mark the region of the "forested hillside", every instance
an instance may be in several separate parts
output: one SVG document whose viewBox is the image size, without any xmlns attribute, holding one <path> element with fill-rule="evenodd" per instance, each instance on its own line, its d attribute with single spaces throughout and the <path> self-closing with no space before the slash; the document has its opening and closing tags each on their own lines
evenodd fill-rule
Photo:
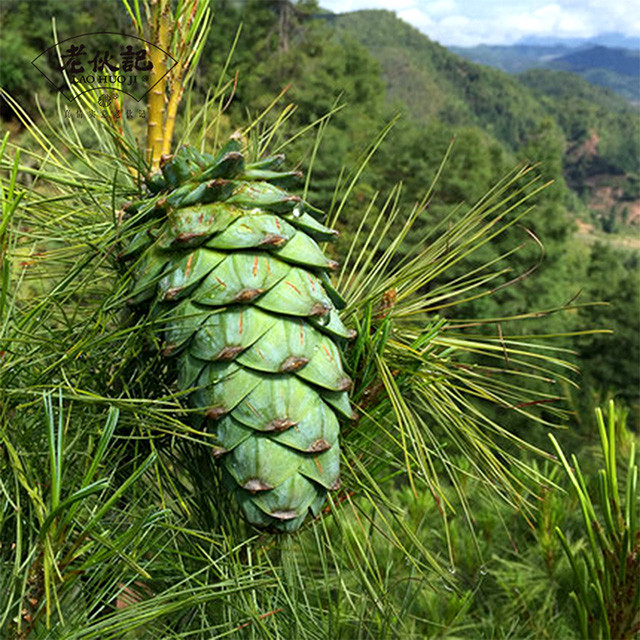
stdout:
<svg viewBox="0 0 640 640">
<path fill-rule="evenodd" d="M 579 75 L 593 84 L 610 89 L 637 107 L 640 102 L 640 50 L 637 43 L 630 42 L 627 46 L 633 48 L 623 48 L 614 44 L 605 45 L 593 43 L 587 43 L 568 45 L 563 43 L 551 44 L 481 45 L 469 48 L 461 47 L 451 47 L 452 51 L 469 60 L 513 73 L 517 73 L 530 69 L 537 68 L 568 71 Z"/>
<path fill-rule="evenodd" d="M 617 186 L 624 185 L 620 200 L 634 206 L 640 197 L 638 189 L 640 124 L 636 110 L 623 99 L 574 75 L 545 70 L 530 71 L 519 77 L 509 76 L 496 70 L 471 63 L 434 42 L 388 11 L 366 11 L 340 16 L 337 20 L 338 30 L 358 38 L 381 64 L 390 100 L 397 99 L 407 106 L 410 116 L 418 120 L 431 117 L 456 125 L 476 125 L 499 140 L 510 150 L 521 156 L 530 141 L 539 136 L 539 130 L 558 126 L 562 136 L 564 174 L 573 190 L 587 197 L 583 200 L 589 205 L 590 185 L 613 180 Z"/>
<path fill-rule="evenodd" d="M 631 382 L 624 394 L 629 401 L 637 396 L 638 379 L 633 371 L 638 369 L 638 344 L 633 336 L 638 331 L 637 258 L 603 249 L 604 245 L 586 246 L 570 230 L 577 219 L 581 230 L 593 226 L 607 232 L 626 230 L 629 245 L 638 249 L 633 240 L 640 219 L 639 160 L 640 124 L 635 107 L 610 91 L 593 85 L 576 75 L 548 70 L 532 70 L 518 77 L 471 63 L 433 42 L 390 12 L 368 11 L 339 16 L 335 21 L 338 33 L 357 38 L 380 63 L 387 90 L 388 103 L 403 111 L 416 126 L 409 136 L 425 149 L 429 148 L 428 136 L 420 136 L 420 125 L 454 133 L 475 131 L 476 141 L 463 143 L 468 159 L 466 176 L 470 176 L 479 147 L 493 154 L 478 161 L 478 166 L 500 166 L 497 157 L 508 163 L 517 159 L 541 162 L 541 170 L 555 182 L 529 221 L 547 248 L 546 263 L 541 272 L 510 295 L 506 307 L 522 295 L 528 305 L 543 301 L 556 303 L 571 297 L 571 284 L 584 281 L 583 296 L 613 301 L 620 326 L 615 333 L 634 353 L 623 379 Z M 592 380 L 602 387 L 610 385 L 615 367 L 613 353 L 604 347 L 608 339 L 591 344 L 599 364 L 593 367 Z M 595 273 L 621 270 L 627 273 L 621 286 L 628 294 L 611 294 L 618 280 L 612 279 L 610 292 Z M 594 265 L 582 271 L 586 251 L 590 251 Z M 581 311 L 593 321 L 599 315 Z M 457 194 L 459 198 L 469 197 L 469 191 Z M 577 328 L 571 322 L 557 326 Z M 476 175 L 467 182 L 479 182 Z"/>
</svg>

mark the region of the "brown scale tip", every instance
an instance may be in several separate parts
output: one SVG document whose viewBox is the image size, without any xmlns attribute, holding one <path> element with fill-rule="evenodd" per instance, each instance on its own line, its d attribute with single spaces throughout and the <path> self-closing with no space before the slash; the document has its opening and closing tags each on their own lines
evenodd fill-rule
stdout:
<svg viewBox="0 0 640 640">
<path fill-rule="evenodd" d="M 341 480 L 342 479 L 338 478 L 330 485 L 329 489 L 332 491 L 335 491 L 339 489 L 341 486 Z"/>
<path fill-rule="evenodd" d="M 172 160 L 173 160 L 174 156 L 173 154 L 162 154 L 159 161 L 159 166 L 162 167 L 166 164 Z"/>
<path fill-rule="evenodd" d="M 268 485 L 258 478 L 251 478 L 244 483 L 243 488 L 251 493 L 255 493 L 261 491 L 265 491 L 270 490 L 274 487 Z"/>
<path fill-rule="evenodd" d="M 267 234 L 264 238 L 260 243 L 260 245 L 265 245 L 279 247 L 285 243 L 287 239 L 283 236 L 275 234 Z"/>
<path fill-rule="evenodd" d="M 166 301 L 171 301 L 175 299 L 179 294 L 182 290 L 182 288 L 180 287 L 174 287 L 167 289 L 167 290 L 162 298 Z"/>
<path fill-rule="evenodd" d="M 202 237 L 202 234 L 197 232 L 186 232 L 178 234 L 175 238 L 175 242 L 179 244 L 189 242 L 194 239 Z"/>
<path fill-rule="evenodd" d="M 298 514 L 293 510 L 276 510 L 269 513 L 271 517 L 281 520 L 289 520 L 297 518 Z"/>
<path fill-rule="evenodd" d="M 338 384 L 338 390 L 342 391 L 346 391 L 350 389 L 352 385 L 352 381 L 348 378 L 346 377 L 342 379 L 341 379 Z"/>
<path fill-rule="evenodd" d="M 257 288 L 253 289 L 246 288 L 240 291 L 234 298 L 234 302 L 248 302 L 252 300 L 263 293 L 265 290 Z"/>
<path fill-rule="evenodd" d="M 306 451 L 310 453 L 318 453 L 326 451 L 331 449 L 332 445 L 328 442 L 322 438 L 320 438 L 314 442 L 308 447 Z"/>
<path fill-rule="evenodd" d="M 292 427 L 298 424 L 297 421 L 294 421 L 287 418 L 283 418 L 279 419 L 274 419 L 268 423 L 266 431 L 283 431 Z"/>
<path fill-rule="evenodd" d="M 210 419 L 214 420 L 218 419 L 227 413 L 227 409 L 218 405 L 217 407 L 211 407 L 205 412 L 205 416 Z"/>
<path fill-rule="evenodd" d="M 237 160 L 241 159 L 243 156 L 242 152 L 236 151 L 231 151 L 227 153 L 226 153 L 223 159 L 232 160 Z"/>
<path fill-rule="evenodd" d="M 313 316 L 325 316 L 331 311 L 331 307 L 325 304 L 321 303 L 317 303 L 312 307 L 310 315 Z"/>
<path fill-rule="evenodd" d="M 290 356 L 283 362 L 280 368 L 281 372 L 289 373 L 294 372 L 299 370 L 309 363 L 309 358 Z"/>
<path fill-rule="evenodd" d="M 232 360 L 240 353 L 245 349 L 241 346 L 236 346 L 234 347 L 230 346 L 226 346 L 216 355 L 215 360 Z"/>
<path fill-rule="evenodd" d="M 223 455 L 228 452 L 226 449 L 222 448 L 213 448 L 213 455 L 215 459 L 219 458 Z"/>
<path fill-rule="evenodd" d="M 353 330 L 348 330 L 348 334 L 347 339 L 349 340 L 353 340 L 357 335 L 357 331 L 352 329 Z"/>
<path fill-rule="evenodd" d="M 333 270 L 337 270 L 339 267 L 340 266 L 338 262 L 330 259 L 327 265 L 329 269 Z"/>
<path fill-rule="evenodd" d="M 135 254 L 126 255 L 124 251 L 122 252 L 121 252 L 116 255 L 116 259 L 119 261 L 124 262 L 128 261 L 136 257 Z"/>
<path fill-rule="evenodd" d="M 172 355 L 173 355 L 177 348 L 177 345 L 173 344 L 167 344 L 162 350 L 162 354 L 164 357 L 168 357 Z"/>
</svg>

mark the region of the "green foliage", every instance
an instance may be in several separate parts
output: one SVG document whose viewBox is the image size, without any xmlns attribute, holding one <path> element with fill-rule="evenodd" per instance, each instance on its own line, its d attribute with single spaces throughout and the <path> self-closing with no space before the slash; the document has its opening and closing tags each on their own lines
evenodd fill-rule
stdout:
<svg viewBox="0 0 640 640">
<path fill-rule="evenodd" d="M 638 510 L 640 506 L 638 491 L 638 468 L 635 456 L 635 441 L 625 428 L 625 414 L 610 401 L 607 427 L 600 408 L 596 412 L 604 465 L 597 473 L 597 489 L 588 486 L 575 455 L 571 457 L 571 466 L 553 436 L 552 441 L 579 502 L 584 528 L 587 533 L 588 544 L 577 552 L 570 545 L 565 534 L 559 527 L 556 531 L 572 567 L 574 589 L 571 593 L 582 637 L 626 640 L 635 637 L 640 628 L 640 535 L 638 528 Z M 618 481 L 618 465 L 616 458 L 621 446 L 619 442 L 630 442 L 627 468 Z"/>
<path fill-rule="evenodd" d="M 21 31 L 14 31 L 5 27 L 3 37 L 0 41 L 0 85 L 16 96 L 26 96 L 33 91 L 43 87 L 45 81 L 35 67 L 24 62 L 35 59 L 40 52 L 28 45 Z"/>
<path fill-rule="evenodd" d="M 605 87 L 609 87 L 630 101 L 637 101 L 640 96 L 638 92 L 638 70 L 640 62 L 640 53 L 636 48 L 625 49 L 597 46 L 583 47 L 577 50 L 568 52 L 563 56 L 552 61 L 550 65 L 556 69 L 577 73 L 592 83 Z"/>
<path fill-rule="evenodd" d="M 636 141 L 640 135 L 640 126 L 635 109 L 623 99 L 603 90 L 598 90 L 586 81 L 572 74 L 542 70 L 533 70 L 519 76 L 522 82 L 531 89 L 536 97 L 556 119 L 565 134 L 570 147 L 565 163 L 572 185 L 579 189 L 584 183 L 584 179 L 599 173 L 619 173 L 637 175 L 639 170 L 637 147 Z M 581 146 L 595 135 L 596 149 L 581 152 Z"/>
<path fill-rule="evenodd" d="M 633 76 L 623 75 L 612 70 L 597 68 L 588 69 L 580 73 L 583 78 L 594 85 L 609 89 L 632 103 L 637 103 L 640 96 L 638 86 L 637 77 Z"/>
<path fill-rule="evenodd" d="M 598 321 L 613 334 L 603 333 L 580 337 L 578 345 L 588 388 L 598 389 L 618 396 L 624 404 L 632 409 L 632 424 L 637 426 L 640 419 L 640 374 L 637 355 L 640 351 L 640 277 L 637 254 L 614 249 L 602 243 L 597 243 L 592 246 L 588 263 L 586 297 L 604 302 L 606 306 L 589 307 L 579 310 L 580 324 L 585 326 Z"/>
<path fill-rule="evenodd" d="M 456 54 L 480 64 L 487 65 L 512 73 L 519 73 L 533 68 L 561 70 L 579 75 L 590 83 L 610 89 L 629 102 L 637 102 L 640 97 L 640 87 L 638 81 L 638 51 L 633 49 L 608 48 L 599 46 L 568 48 L 564 44 L 548 45 L 480 45 L 468 48 L 455 46 L 451 48 Z"/>
<path fill-rule="evenodd" d="M 360 40 L 381 64 L 390 100 L 400 99 L 407 105 L 410 115 L 417 120 L 435 117 L 451 125 L 478 125 L 512 150 L 518 148 L 529 131 L 545 114 L 539 103 L 516 79 L 498 71 L 471 63 L 448 51 L 387 11 L 361 11 L 340 16 L 335 20 L 338 33 L 346 33 Z"/>
<path fill-rule="evenodd" d="M 422 126 L 436 119 L 458 130 L 471 125 L 479 127 L 502 144 L 507 152 L 521 158 L 530 158 L 528 146 L 544 130 L 554 129 L 554 143 L 534 159 L 544 162 L 563 195 L 561 200 L 571 204 L 574 212 L 584 214 L 585 206 L 593 203 L 599 188 L 605 188 L 615 182 L 623 191 L 625 201 L 637 200 L 639 192 L 637 188 L 638 163 L 637 144 L 640 133 L 636 109 L 622 98 L 595 86 L 574 74 L 538 69 L 514 77 L 467 61 L 435 43 L 388 11 L 360 11 L 335 17 L 336 31 L 358 39 L 380 63 L 387 88 L 387 100 Z M 579 203 L 564 186 L 563 175 L 571 188 L 583 198 L 584 203 Z"/>
<path fill-rule="evenodd" d="M 3 446 L 6 453 L 3 469 L 9 482 L 5 487 L 4 497 L 14 509 L 5 513 L 1 525 L 4 535 L 13 533 L 13 569 L 4 561 L 1 578 L 4 586 L 0 608 L 3 612 L 2 626 L 24 635 L 51 627 L 52 619 L 61 623 L 66 618 L 82 618 L 91 612 L 90 602 L 83 601 L 83 591 L 77 583 L 85 579 L 101 587 L 104 605 L 109 609 L 109 601 L 115 599 L 126 583 L 139 577 L 148 578 L 149 574 L 135 559 L 137 549 L 145 532 L 157 516 L 150 510 L 144 519 L 132 520 L 131 511 L 116 508 L 126 493 L 154 463 L 153 455 L 126 472 L 124 466 L 117 469 L 119 483 L 110 482 L 109 475 L 116 475 L 116 467 L 99 473 L 109 450 L 114 454 L 113 438 L 117 420 L 117 411 L 110 412 L 99 437 L 87 439 L 82 450 L 72 448 L 69 437 L 77 441 L 78 435 L 63 414 L 62 398 L 60 393 L 57 416 L 53 409 L 50 394 L 44 397 L 45 419 L 31 424 L 26 420 L 22 423 L 23 432 L 3 431 Z M 47 423 L 45 450 L 48 454 L 48 467 L 36 448 L 24 445 L 26 434 L 31 432 L 34 444 L 43 442 L 38 427 Z M 47 485 L 38 481 L 47 477 Z M 34 519 L 24 519 L 25 512 Z"/>
<path fill-rule="evenodd" d="M 33 3 L 26 0 L 5 0 L 0 8 L 0 29 L 4 33 L 0 45 L 0 85 L 31 110 L 36 111 L 35 94 L 39 95 L 40 103 L 48 107 L 52 105 L 50 84 L 31 63 L 38 56 L 54 45 L 54 25 L 59 40 L 86 33 L 103 32 L 125 32 L 129 30 L 126 14 L 120 0 L 110 0 L 96 4 L 90 0 L 81 0 L 71 3 L 61 2 L 57 0 L 42 0 L 35 11 Z M 112 50 L 117 39 L 108 33 L 95 33 L 95 45 L 104 50 Z M 53 49 L 39 60 L 39 67 L 55 69 L 60 65 Z M 1 114 L 6 118 L 11 117 L 11 110 L 3 101 Z M 47 75 L 52 78 L 50 70 Z"/>
<path fill-rule="evenodd" d="M 392 199 L 386 208 L 364 207 L 350 249 L 345 252 L 341 274 L 347 301 L 344 319 L 360 330 L 357 345 L 345 352 L 345 363 L 356 380 L 355 399 L 360 419 L 343 427 L 343 489 L 324 512 L 291 541 L 278 541 L 241 523 L 212 458 L 210 433 L 191 427 L 170 371 L 161 363 L 146 322 L 125 316 L 126 291 L 115 249 L 124 229 L 116 208 L 141 190 L 118 156 L 115 139 L 97 125 L 92 143 L 70 123 L 36 125 L 12 102 L 32 134 L 42 143 L 41 151 L 7 146 L 0 167 L 9 173 L 5 243 L 10 247 L 10 271 L 3 290 L 9 303 L 3 319 L 2 418 L 0 429 L 7 452 L 0 469 L 6 507 L 0 527 L 2 583 L 7 586 L 2 612 L 5 628 L 46 638 L 48 626 L 62 637 L 121 637 L 127 633 L 177 638 L 188 633 L 206 638 L 241 630 L 249 637 L 334 637 L 358 631 L 364 637 L 397 637 L 457 626 L 469 596 L 454 594 L 442 615 L 437 604 L 442 593 L 457 586 L 445 566 L 453 561 L 451 540 L 429 549 L 416 536 L 394 498 L 395 490 L 408 485 L 413 496 L 426 496 L 446 526 L 458 499 L 467 513 L 465 485 L 469 476 L 487 491 L 496 486 L 511 503 L 527 508 L 529 487 L 540 481 L 539 473 L 516 453 L 529 445 L 483 411 L 484 403 L 513 408 L 524 418 L 544 424 L 563 415 L 550 406 L 546 418 L 536 408 L 541 394 L 527 384 L 540 376 L 566 379 L 567 365 L 550 350 L 527 345 L 528 339 L 505 333 L 501 340 L 469 332 L 436 317 L 437 309 L 468 297 L 484 296 L 503 268 L 500 261 L 478 261 L 476 269 L 447 279 L 446 272 L 501 235 L 526 213 L 526 201 L 537 198 L 542 185 L 533 171 L 519 169 L 465 211 L 444 220 L 426 245 L 414 244 L 398 257 L 434 188 L 409 212 Z M 366 161 L 341 184 L 332 215 L 339 225 Z M 413 569 L 405 585 L 382 562 L 388 556 Z M 270 128 L 252 138 L 256 149 L 262 149 L 276 134 Z M 16 189 L 18 171 L 33 171 L 37 180 Z M 415 585 L 432 585 L 433 596 L 423 605 Z M 196 123 L 215 107 L 210 102 L 192 116 Z M 504 368 L 505 352 L 519 372 Z M 377 542 L 390 545 L 374 559 Z M 30 287 L 40 282 L 41 296 L 32 296 Z M 470 366 L 476 356 L 489 364 Z M 49 398 L 59 398 L 55 411 Z"/>
</svg>

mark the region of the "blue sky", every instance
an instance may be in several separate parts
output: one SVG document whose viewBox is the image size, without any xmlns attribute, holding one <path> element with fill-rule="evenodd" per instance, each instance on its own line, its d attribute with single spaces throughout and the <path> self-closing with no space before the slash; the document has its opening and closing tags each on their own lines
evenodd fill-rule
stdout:
<svg viewBox="0 0 640 640">
<path fill-rule="evenodd" d="M 629 36 L 640 36 L 640 0 L 401 0 L 319 0 L 322 7 L 338 13 L 363 9 L 389 9 L 433 39 L 445 45 L 473 46 L 480 43 L 511 44 L 526 36 L 588 37 L 607 32 L 619 32 Z"/>
</svg>

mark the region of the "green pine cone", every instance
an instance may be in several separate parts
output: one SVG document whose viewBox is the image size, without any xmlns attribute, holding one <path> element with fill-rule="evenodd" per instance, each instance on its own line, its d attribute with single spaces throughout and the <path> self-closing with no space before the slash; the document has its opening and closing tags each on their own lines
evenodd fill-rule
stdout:
<svg viewBox="0 0 640 640">
<path fill-rule="evenodd" d="M 145 224 L 122 254 L 123 259 L 135 259 L 130 303 L 152 316 L 163 345 L 163 353 L 176 361 L 179 387 L 199 416 L 199 425 L 216 436 L 216 453 L 223 467 L 226 482 L 250 523 L 280 531 L 295 531 L 309 512 L 317 516 L 328 492 L 339 486 L 339 426 L 337 414 L 352 417 L 348 394 L 351 382 L 344 372 L 335 340 L 352 338 L 336 312 L 344 303 L 331 284 L 327 273 L 338 265 L 325 256 L 316 242 L 331 239 L 336 233 L 318 222 L 316 210 L 282 188 L 300 174 L 276 171 L 284 156 L 245 165 L 239 140 L 233 138 L 217 157 L 182 147 L 175 156 L 163 158 L 162 171 L 149 179 L 148 187 L 155 195 L 126 208 Z"/>
</svg>

